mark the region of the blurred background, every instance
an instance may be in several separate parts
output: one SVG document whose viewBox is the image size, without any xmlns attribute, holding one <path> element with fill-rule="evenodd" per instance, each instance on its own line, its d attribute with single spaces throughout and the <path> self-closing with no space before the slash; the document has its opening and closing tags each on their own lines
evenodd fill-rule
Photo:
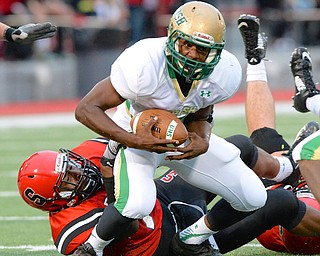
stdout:
<svg viewBox="0 0 320 256">
<path fill-rule="evenodd" d="M 188 1 L 168 0 L 0 0 L 0 21 L 14 27 L 29 23 L 49 21 L 58 26 L 58 33 L 54 38 L 38 41 L 30 45 L 18 45 L 6 42 L 0 42 L 0 105 L 53 100 L 76 100 L 82 97 L 100 80 L 109 75 L 111 64 L 125 48 L 142 38 L 151 37 L 166 36 L 166 28 L 172 13 L 179 6 Z M 227 27 L 225 48 L 236 55 L 245 71 L 244 45 L 236 24 L 239 15 L 244 13 L 257 15 L 261 21 L 261 30 L 268 35 L 267 67 L 269 83 L 273 91 L 289 91 L 293 94 L 293 79 L 288 65 L 291 53 L 296 46 L 306 46 L 310 52 L 313 60 L 314 81 L 320 81 L 320 0 L 212 0 L 202 2 L 209 2 L 218 8 L 224 16 Z M 240 91 L 246 88 L 244 79 Z"/>
</svg>

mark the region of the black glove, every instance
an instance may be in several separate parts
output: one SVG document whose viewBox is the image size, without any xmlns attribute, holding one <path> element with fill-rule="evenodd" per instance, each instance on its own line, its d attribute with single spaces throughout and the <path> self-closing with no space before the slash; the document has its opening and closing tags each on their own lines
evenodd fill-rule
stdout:
<svg viewBox="0 0 320 256">
<path fill-rule="evenodd" d="M 8 28 L 4 33 L 4 37 L 7 41 L 14 42 L 21 44 L 27 44 L 32 42 L 36 40 L 42 39 L 49 38 L 54 36 L 57 30 L 57 27 L 49 22 L 47 22 L 43 23 L 33 24 L 34 23 L 24 25 L 17 28 L 18 29 Z"/>
<path fill-rule="evenodd" d="M 113 168 L 114 162 L 117 154 L 121 147 L 125 147 L 123 145 L 115 141 L 111 140 L 110 140 L 106 149 L 100 162 L 103 166 L 108 166 L 112 168 Z"/>
</svg>

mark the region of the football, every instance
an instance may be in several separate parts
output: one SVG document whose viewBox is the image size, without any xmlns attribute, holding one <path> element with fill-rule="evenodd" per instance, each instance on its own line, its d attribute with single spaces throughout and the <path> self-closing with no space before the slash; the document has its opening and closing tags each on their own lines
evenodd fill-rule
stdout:
<svg viewBox="0 0 320 256">
<path fill-rule="evenodd" d="M 170 112 L 165 110 L 159 109 L 148 109 L 137 114 L 131 119 L 130 123 L 133 133 L 137 133 L 141 129 L 152 119 L 157 116 L 158 120 L 157 121 L 152 128 L 152 134 L 156 137 L 160 139 L 171 139 L 180 141 L 177 145 L 179 145 L 183 143 L 187 140 L 188 136 L 188 132 L 182 121 Z"/>
</svg>

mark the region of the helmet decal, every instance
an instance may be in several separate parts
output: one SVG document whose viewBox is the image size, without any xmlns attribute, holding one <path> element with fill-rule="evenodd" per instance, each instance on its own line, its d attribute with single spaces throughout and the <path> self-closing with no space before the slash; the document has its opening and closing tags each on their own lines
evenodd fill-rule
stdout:
<svg viewBox="0 0 320 256">
<path fill-rule="evenodd" d="M 24 192 L 24 195 L 32 202 L 37 205 L 42 206 L 46 203 L 46 198 L 43 197 L 38 194 L 36 194 L 34 190 L 32 188 L 28 187 Z"/>
<path fill-rule="evenodd" d="M 60 173 L 64 172 L 63 171 L 63 164 L 66 159 L 66 155 L 64 154 L 58 154 L 56 159 L 55 166 L 55 170 Z"/>
<path fill-rule="evenodd" d="M 214 43 L 214 39 L 213 36 L 211 36 L 207 34 L 199 32 L 194 32 L 193 36 L 192 37 L 198 41 L 209 42 L 207 43 L 212 44 Z"/>
<path fill-rule="evenodd" d="M 179 26 L 183 23 L 187 22 L 187 20 L 182 11 L 180 7 L 174 14 L 173 17 L 177 25 Z"/>
</svg>

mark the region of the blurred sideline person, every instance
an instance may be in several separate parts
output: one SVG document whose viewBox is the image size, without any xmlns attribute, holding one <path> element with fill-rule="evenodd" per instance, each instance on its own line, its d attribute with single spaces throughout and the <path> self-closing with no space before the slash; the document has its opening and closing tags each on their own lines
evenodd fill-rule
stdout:
<svg viewBox="0 0 320 256">
<path fill-rule="evenodd" d="M 128 225 L 148 215 L 153 209 L 156 199 L 156 189 L 153 179 L 157 166 L 166 166 L 175 170 L 181 178 L 195 186 L 223 197 L 236 209 L 242 211 L 252 211 L 265 205 L 267 195 L 263 185 L 259 178 L 241 161 L 239 149 L 225 140 L 211 133 L 212 127 L 212 112 L 215 104 L 224 101 L 233 96 L 239 87 L 241 79 L 241 67 L 235 56 L 224 49 L 225 22 L 219 10 L 207 3 L 198 1 L 191 1 L 179 7 L 172 16 L 168 29 L 168 37 L 142 39 L 125 50 L 112 65 L 110 76 L 97 83 L 91 91 L 81 100 L 76 109 L 75 116 L 78 121 L 96 133 L 124 145 L 116 156 L 113 169 L 115 184 L 115 202 L 108 205 L 87 242 L 76 251 L 74 255 L 79 255 L 94 250 L 96 255 L 100 256 L 104 247 L 113 242 L 115 234 L 120 233 L 119 226 Z M 183 120 L 189 133 L 188 143 L 181 147 L 168 147 L 167 144 L 179 144 L 174 140 L 160 140 L 151 135 L 151 128 L 157 120 L 152 120 L 137 134 L 131 133 L 130 121 L 132 116 L 144 110 L 157 108 L 169 110 Z M 180 233 L 186 243 L 201 244 L 217 231 L 216 224 L 205 216 L 188 228 L 188 232 Z M 106 115 L 105 110 L 118 107 L 112 119 Z M 287 165 L 292 173 L 292 163 L 286 158 Z"/>
<path fill-rule="evenodd" d="M 30 43 L 37 40 L 48 38 L 50 38 L 54 36 L 57 30 L 57 27 L 49 22 L 34 24 L 28 24 L 21 26 L 17 28 L 13 28 L 5 24 L 0 22 L 0 38 L 2 41 L 17 42 L 15 43 L 25 44 Z"/>
<path fill-rule="evenodd" d="M 269 190 L 277 190 L 286 189 L 292 191 L 299 200 L 305 203 L 306 207 L 303 211 L 300 208 L 300 213 L 303 217 L 297 226 L 278 225 L 273 227 L 268 219 L 270 212 L 271 208 L 263 207 L 248 217 L 215 235 L 215 239 L 221 252 L 225 253 L 238 247 L 238 245 L 244 244 L 246 239 L 254 238 L 257 235 L 260 243 L 267 249 L 279 252 L 285 252 L 297 254 L 320 254 L 319 204 L 310 190 L 305 180 L 301 176 L 298 168 L 296 174 L 289 178 L 286 183 L 276 183 L 266 180 L 263 181 Z M 259 20 L 255 16 L 245 15 L 239 18 L 238 22 L 240 31 L 244 40 L 248 62 L 247 71 L 247 84 L 246 113 L 248 129 L 251 136 L 252 141 L 270 153 L 274 153 L 279 154 L 289 149 L 289 155 L 297 149 L 300 144 L 304 144 L 315 136 L 319 137 L 319 125 L 315 122 L 310 122 L 303 127 L 299 132 L 291 148 L 287 144 L 275 129 L 275 120 L 274 101 L 269 87 L 267 83 L 267 77 L 263 59 L 265 55 L 265 49 L 267 38 L 262 34 L 258 34 L 259 28 Z M 301 65 L 304 58 L 302 51 L 295 50 L 292 55 L 291 64 L 292 70 L 300 70 L 299 76 L 304 82 L 310 69 L 310 65 Z M 279 204 L 283 203 L 284 198 L 279 197 L 274 203 Z M 257 35 L 260 42 L 257 47 L 253 47 L 252 43 L 257 41 Z M 287 218 L 288 212 L 279 213 L 283 218 Z M 250 60 L 259 60 L 254 66 L 250 64 Z M 292 67 L 293 63 L 300 63 L 299 67 Z M 265 233 L 261 234 L 264 230 L 268 230 Z"/>
</svg>

